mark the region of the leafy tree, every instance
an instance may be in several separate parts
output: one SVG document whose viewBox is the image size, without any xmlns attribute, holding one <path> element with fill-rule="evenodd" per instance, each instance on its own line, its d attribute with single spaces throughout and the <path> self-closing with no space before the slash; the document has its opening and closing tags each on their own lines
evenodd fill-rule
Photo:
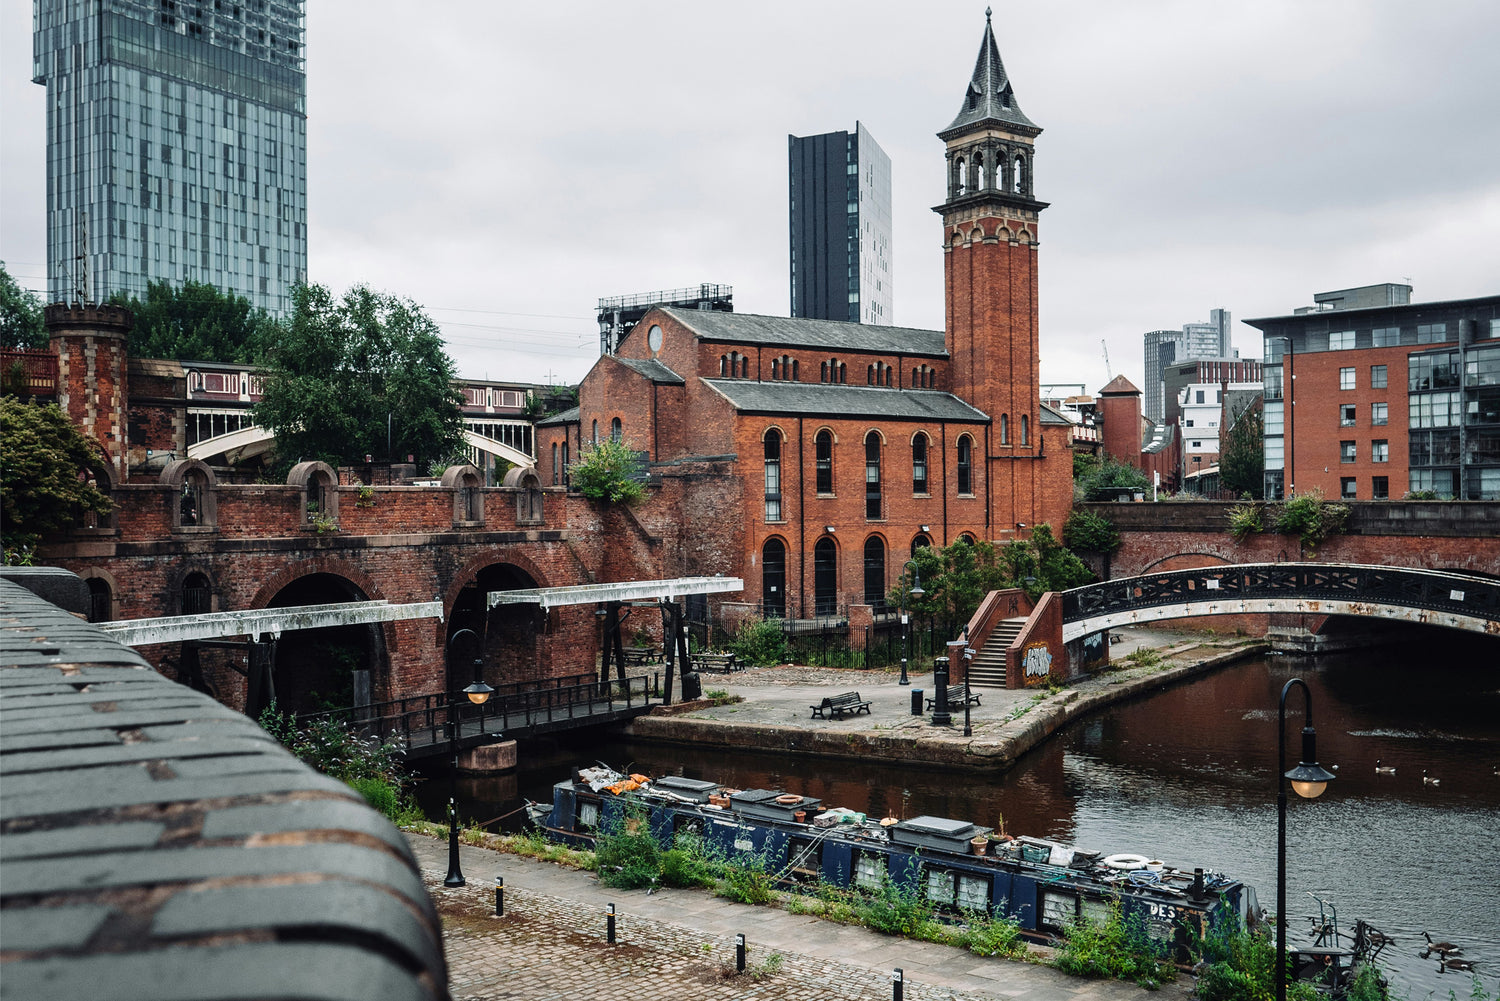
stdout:
<svg viewBox="0 0 1500 1001">
<path fill-rule="evenodd" d="M 0 347 L 11 348 L 38 348 L 47 346 L 49 336 L 44 323 L 42 297 L 19 286 L 0 260 Z"/>
<path fill-rule="evenodd" d="M 616 441 L 611 437 L 583 446 L 578 460 L 570 469 L 571 482 L 587 498 L 608 503 L 634 504 L 644 496 L 640 456 L 622 441 Z"/>
<path fill-rule="evenodd" d="M 77 430 L 57 405 L 28 404 L 7 396 L 0 399 L 0 454 L 5 458 L 0 468 L 0 533 L 3 537 L 7 563 L 33 548 L 42 537 L 71 528 L 88 512 L 107 513 L 113 508 L 109 499 L 82 473 L 97 463 L 97 454 L 86 437 Z"/>
<path fill-rule="evenodd" d="M 262 398 L 253 411 L 257 422 L 276 433 L 278 451 L 284 458 L 319 459 L 335 464 L 358 462 L 366 454 L 392 457 L 413 454 L 421 464 L 453 455 L 462 447 L 461 395 L 452 387 L 456 366 L 444 350 L 437 326 L 416 303 L 355 286 L 337 300 L 324 285 L 300 286 L 294 292 L 294 314 L 269 351 Z"/>
<path fill-rule="evenodd" d="M 1111 553 L 1118 549 L 1123 542 L 1117 527 L 1106 517 L 1089 510 L 1076 510 L 1071 512 L 1064 526 L 1063 538 L 1066 545 L 1072 550 L 1105 553 Z"/>
<path fill-rule="evenodd" d="M 1118 489 L 1127 488 L 1133 491 L 1145 491 L 1149 485 L 1146 475 L 1135 467 L 1111 458 L 1106 458 L 1090 471 L 1075 480 L 1075 496 L 1083 500 L 1096 500 L 1113 497 Z"/>
<path fill-rule="evenodd" d="M 989 591 L 1021 587 L 1034 599 L 1047 591 L 1062 591 L 1092 581 L 1093 575 L 1084 563 L 1058 543 L 1049 525 L 1037 525 L 1029 540 L 1014 540 L 998 548 L 987 540 L 971 544 L 961 539 L 942 549 L 924 547 L 913 552 L 924 594 L 916 598 L 906 595 L 905 604 L 915 615 L 938 618 L 953 628 L 969 620 Z M 913 583 L 909 575 L 903 574 L 897 588 L 891 592 L 890 603 L 896 606 Z"/>
<path fill-rule="evenodd" d="M 1220 475 L 1223 488 L 1238 496 L 1247 496 L 1258 501 L 1262 498 L 1264 486 L 1264 423 L 1262 409 L 1253 402 L 1232 418 L 1231 425 L 1224 433 L 1220 459 Z"/>
<path fill-rule="evenodd" d="M 129 308 L 135 316 L 127 347 L 132 357 L 211 361 L 241 364 L 260 364 L 279 333 L 279 325 L 263 310 L 255 308 L 248 299 L 218 290 L 215 286 L 189 280 L 178 289 L 165 282 L 149 282 L 144 300 L 117 291 L 109 302 Z"/>
</svg>

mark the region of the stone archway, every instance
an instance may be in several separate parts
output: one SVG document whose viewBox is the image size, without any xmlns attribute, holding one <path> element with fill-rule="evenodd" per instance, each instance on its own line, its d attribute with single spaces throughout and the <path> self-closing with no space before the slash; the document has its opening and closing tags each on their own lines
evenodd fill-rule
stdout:
<svg viewBox="0 0 1500 1001">
<path fill-rule="evenodd" d="M 284 632 L 277 642 L 274 675 L 276 702 L 282 711 L 308 713 L 369 703 L 376 681 L 386 675 L 389 665 L 384 632 L 379 625 L 370 624 Z M 296 578 L 283 585 L 263 607 L 274 608 L 366 600 L 370 597 L 354 582 L 336 573 L 317 571 Z"/>
<path fill-rule="evenodd" d="M 527 567 L 498 559 L 473 571 L 451 601 L 444 638 L 444 650 L 453 635 L 464 628 L 472 630 L 483 638 L 481 678 L 492 686 L 537 680 L 550 674 L 547 637 L 550 616 L 535 605 L 501 605 L 486 611 L 487 594 L 492 591 L 530 589 L 543 586 Z M 447 683 L 449 691 L 463 688 L 475 680 L 471 664 L 450 662 Z"/>
</svg>

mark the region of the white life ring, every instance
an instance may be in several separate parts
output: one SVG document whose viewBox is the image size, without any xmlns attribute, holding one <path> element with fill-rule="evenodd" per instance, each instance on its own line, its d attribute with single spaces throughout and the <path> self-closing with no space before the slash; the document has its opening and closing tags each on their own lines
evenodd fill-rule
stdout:
<svg viewBox="0 0 1500 1001">
<path fill-rule="evenodd" d="M 1137 870 L 1146 868 L 1148 861 L 1147 857 L 1138 854 L 1120 853 L 1108 857 L 1103 860 L 1103 864 L 1111 868 L 1121 870 Z"/>
</svg>

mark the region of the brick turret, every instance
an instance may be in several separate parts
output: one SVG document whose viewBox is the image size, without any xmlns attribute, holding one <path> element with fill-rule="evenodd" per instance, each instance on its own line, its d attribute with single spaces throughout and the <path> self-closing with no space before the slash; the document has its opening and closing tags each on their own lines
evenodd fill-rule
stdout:
<svg viewBox="0 0 1500 1001">
<path fill-rule="evenodd" d="M 86 437 L 97 441 L 110 460 L 112 482 L 123 483 L 129 474 L 125 456 L 127 437 L 127 335 L 134 322 L 130 310 L 112 305 L 53 304 L 45 307 L 44 316 L 51 338 L 50 346 L 58 356 L 57 404 Z"/>
</svg>

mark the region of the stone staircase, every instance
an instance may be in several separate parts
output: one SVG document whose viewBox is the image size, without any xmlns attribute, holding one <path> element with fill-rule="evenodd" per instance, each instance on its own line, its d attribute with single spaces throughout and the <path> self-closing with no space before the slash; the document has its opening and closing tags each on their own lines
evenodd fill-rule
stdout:
<svg viewBox="0 0 1500 1001">
<path fill-rule="evenodd" d="M 1027 617 L 1016 617 L 1001 620 L 989 637 L 984 646 L 977 654 L 969 668 L 968 682 L 971 686 L 1004 688 L 1006 684 L 1006 652 L 1027 621 Z"/>
</svg>

